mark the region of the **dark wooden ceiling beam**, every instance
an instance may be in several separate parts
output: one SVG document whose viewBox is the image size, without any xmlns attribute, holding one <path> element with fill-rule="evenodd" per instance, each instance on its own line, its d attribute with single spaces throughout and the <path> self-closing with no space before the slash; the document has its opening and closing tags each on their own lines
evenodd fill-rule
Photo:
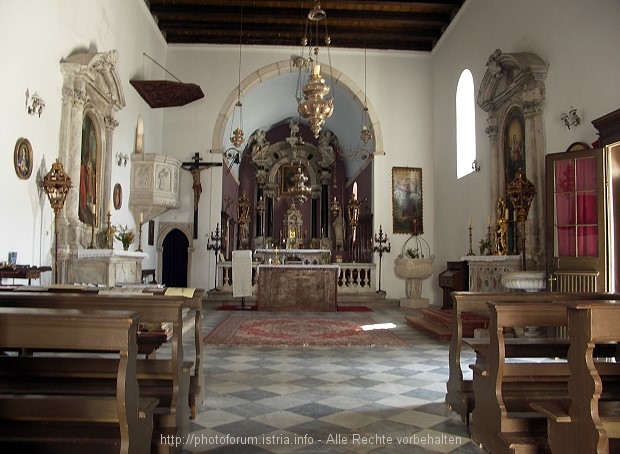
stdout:
<svg viewBox="0 0 620 454">
<path fill-rule="evenodd" d="M 414 2 L 400 1 L 357 1 L 321 2 L 328 19 L 318 24 L 320 41 L 326 25 L 334 47 L 416 50 L 431 50 L 448 26 L 464 0 L 431 0 Z M 149 0 L 149 5 L 155 19 L 167 42 L 171 43 L 238 44 L 241 22 L 241 1 L 205 0 Z M 243 8 L 243 44 L 286 46 L 298 46 L 307 26 L 307 13 L 312 5 L 313 1 L 285 0 L 279 1 L 245 0 Z"/>
</svg>

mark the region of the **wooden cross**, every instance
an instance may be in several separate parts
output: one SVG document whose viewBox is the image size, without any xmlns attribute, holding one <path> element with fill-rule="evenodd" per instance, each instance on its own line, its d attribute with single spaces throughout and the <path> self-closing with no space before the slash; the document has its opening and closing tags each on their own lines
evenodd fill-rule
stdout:
<svg viewBox="0 0 620 454">
<path fill-rule="evenodd" d="M 193 161 L 183 162 L 181 166 L 184 170 L 188 170 L 192 175 L 193 181 L 192 186 L 194 194 L 194 229 L 193 238 L 198 239 L 198 208 L 201 192 L 202 194 L 201 175 L 202 171 L 211 167 L 222 166 L 222 163 L 212 162 L 202 162 L 202 159 L 197 151 L 192 158 Z"/>
</svg>

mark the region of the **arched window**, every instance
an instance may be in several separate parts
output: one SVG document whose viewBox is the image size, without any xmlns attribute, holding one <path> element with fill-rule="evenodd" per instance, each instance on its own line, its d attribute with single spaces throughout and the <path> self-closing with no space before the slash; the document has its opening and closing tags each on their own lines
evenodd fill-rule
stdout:
<svg viewBox="0 0 620 454">
<path fill-rule="evenodd" d="M 473 171 L 472 164 L 476 158 L 475 116 L 474 86 L 472 73 L 466 68 L 461 74 L 457 87 L 456 94 L 456 103 L 457 157 L 457 178 L 461 178 L 467 175 Z"/>
</svg>

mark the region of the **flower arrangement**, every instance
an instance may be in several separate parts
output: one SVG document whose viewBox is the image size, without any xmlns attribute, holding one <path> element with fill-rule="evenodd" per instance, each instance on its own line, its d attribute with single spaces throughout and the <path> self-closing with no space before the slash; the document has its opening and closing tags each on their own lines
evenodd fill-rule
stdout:
<svg viewBox="0 0 620 454">
<path fill-rule="evenodd" d="M 114 236 L 118 240 L 122 242 L 124 250 L 128 250 L 129 246 L 134 242 L 135 236 L 133 230 L 129 229 L 127 225 L 125 227 L 118 225 L 120 226 L 114 226 L 115 232 L 116 232 Z"/>
</svg>

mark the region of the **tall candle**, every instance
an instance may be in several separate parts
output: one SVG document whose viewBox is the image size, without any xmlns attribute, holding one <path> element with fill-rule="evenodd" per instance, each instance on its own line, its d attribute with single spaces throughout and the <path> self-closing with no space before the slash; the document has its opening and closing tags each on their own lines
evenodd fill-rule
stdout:
<svg viewBox="0 0 620 454">
<path fill-rule="evenodd" d="M 320 70 L 321 66 L 319 64 L 315 64 L 313 70 L 313 75 L 315 76 L 319 76 L 320 74 Z"/>
<path fill-rule="evenodd" d="M 509 217 L 509 211 L 507 207 L 505 210 L 505 213 L 504 217 L 507 221 Z"/>
<path fill-rule="evenodd" d="M 139 223 L 142 224 L 143 224 L 143 214 L 144 213 L 140 212 L 139 219 Z"/>
<path fill-rule="evenodd" d="M 108 206 L 108 211 L 110 214 L 113 209 L 113 202 L 114 201 L 110 200 Z"/>
</svg>

